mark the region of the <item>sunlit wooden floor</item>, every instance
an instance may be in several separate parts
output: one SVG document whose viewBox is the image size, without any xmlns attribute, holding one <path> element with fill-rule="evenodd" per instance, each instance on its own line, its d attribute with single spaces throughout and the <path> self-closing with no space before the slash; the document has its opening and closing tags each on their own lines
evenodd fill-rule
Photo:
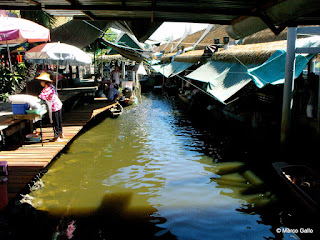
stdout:
<svg viewBox="0 0 320 240">
<path fill-rule="evenodd" d="M 9 180 L 7 184 L 8 194 L 9 200 L 16 196 L 33 178 L 39 171 L 47 166 L 70 142 L 82 129 L 90 121 L 99 114 L 104 112 L 114 105 L 105 101 L 94 101 L 94 102 L 78 108 L 63 115 L 63 128 L 64 138 L 57 142 L 52 142 L 53 137 L 53 131 L 52 126 L 47 126 L 43 127 L 43 138 L 44 142 L 42 147 L 42 143 L 28 143 L 21 146 L 11 146 L 8 150 L 0 152 L 0 161 L 7 161 L 10 170 L 9 175 Z M 37 131 L 41 131 L 38 128 Z"/>
</svg>

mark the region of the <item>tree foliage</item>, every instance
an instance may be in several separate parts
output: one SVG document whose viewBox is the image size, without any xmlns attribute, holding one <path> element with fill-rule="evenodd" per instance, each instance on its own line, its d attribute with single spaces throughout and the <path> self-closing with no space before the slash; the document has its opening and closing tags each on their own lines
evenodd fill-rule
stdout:
<svg viewBox="0 0 320 240">
<path fill-rule="evenodd" d="M 39 24 L 47 28 L 52 29 L 52 28 L 54 25 L 56 18 L 48 13 L 42 10 L 33 11 L 29 11 L 21 10 L 20 12 L 20 16 L 23 18 L 30 20 Z"/>
<path fill-rule="evenodd" d="M 111 42 L 115 42 L 118 37 L 118 35 L 115 31 L 110 28 L 106 31 L 106 32 L 103 38 L 108 41 Z"/>
</svg>

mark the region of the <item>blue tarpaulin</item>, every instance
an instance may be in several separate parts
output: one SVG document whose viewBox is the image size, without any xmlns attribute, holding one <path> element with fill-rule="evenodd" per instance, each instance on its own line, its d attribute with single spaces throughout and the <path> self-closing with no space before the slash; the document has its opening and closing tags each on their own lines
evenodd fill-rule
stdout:
<svg viewBox="0 0 320 240">
<path fill-rule="evenodd" d="M 171 63 L 162 65 L 153 65 L 152 68 L 156 71 L 162 74 L 167 78 L 173 77 L 174 76 L 180 73 L 193 65 L 195 63 L 180 62 L 172 61 Z"/>
<path fill-rule="evenodd" d="M 251 76 L 257 87 L 261 88 L 268 84 L 274 84 L 272 85 L 280 84 L 284 83 L 285 77 L 286 50 L 277 50 L 266 62 L 259 66 L 254 68 L 248 69 L 248 74 Z M 295 69 L 295 73 L 294 78 L 297 78 L 302 72 L 308 63 L 314 56 L 314 54 L 297 54 L 296 57 Z M 320 37 L 311 37 L 309 38 L 298 39 L 296 43 L 296 47 L 318 47 L 320 44 Z"/>
<path fill-rule="evenodd" d="M 257 64 L 247 64 L 245 65 L 240 62 L 233 63 L 218 61 L 210 61 L 200 67 L 185 77 L 206 83 L 204 89 L 223 103 L 245 86 L 252 80 L 253 80 L 257 87 L 261 88 L 268 84 L 279 84 L 284 83 L 285 75 L 286 50 L 277 50 L 264 64 L 257 66 Z M 181 63 L 173 61 L 169 64 L 160 66 L 160 67 L 153 66 L 154 69 L 167 77 L 173 76 L 186 69 L 192 65 L 192 63 Z M 314 56 L 314 54 L 296 54 L 295 79 L 300 75 L 307 64 Z M 318 47 L 320 44 L 320 37 L 310 37 L 297 40 L 296 47 Z"/>
<path fill-rule="evenodd" d="M 286 51 L 282 50 L 277 50 L 266 62 L 259 66 L 254 68 L 248 69 L 248 74 L 251 76 L 257 87 L 261 88 L 268 84 L 277 85 L 275 84 L 280 84 L 284 83 L 285 75 Z M 300 54 L 296 56 L 295 73 L 294 78 L 297 78 L 302 72 L 308 63 L 314 56 L 313 54 L 303 55 Z"/>
<path fill-rule="evenodd" d="M 239 63 L 232 63 L 216 61 L 209 61 L 185 77 L 206 83 L 205 90 L 211 94 L 217 99 L 223 103 L 251 81 L 251 77 L 247 74 L 247 67 L 254 67 L 257 65 L 250 64 L 246 66 L 246 67 Z"/>
</svg>

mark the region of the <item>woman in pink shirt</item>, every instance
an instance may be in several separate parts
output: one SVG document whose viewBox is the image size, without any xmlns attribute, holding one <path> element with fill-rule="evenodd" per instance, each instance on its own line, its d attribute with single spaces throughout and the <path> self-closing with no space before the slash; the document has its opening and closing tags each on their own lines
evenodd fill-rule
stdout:
<svg viewBox="0 0 320 240">
<path fill-rule="evenodd" d="M 54 137 L 53 141 L 58 141 L 65 136 L 63 136 L 62 127 L 62 103 L 59 98 L 56 90 L 52 84 L 50 83 L 54 82 L 50 79 L 50 77 L 49 73 L 43 72 L 35 79 L 40 80 L 41 85 L 43 88 L 39 96 L 42 99 L 46 101 L 48 108 L 49 112 L 50 122 L 53 123 Z"/>
</svg>

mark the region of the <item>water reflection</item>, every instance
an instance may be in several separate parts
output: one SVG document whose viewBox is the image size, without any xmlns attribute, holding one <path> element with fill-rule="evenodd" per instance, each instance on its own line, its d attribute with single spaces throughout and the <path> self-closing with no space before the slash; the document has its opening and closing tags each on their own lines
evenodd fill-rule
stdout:
<svg viewBox="0 0 320 240">
<path fill-rule="evenodd" d="M 253 211 L 248 213 L 247 209 L 257 206 L 264 206 L 275 200 L 274 196 L 263 186 L 263 182 L 242 162 L 234 162 L 222 163 L 218 145 L 210 149 L 214 158 L 202 153 L 206 143 L 200 138 L 202 133 L 195 129 L 182 111 L 176 110 L 170 101 L 149 97 L 145 97 L 140 105 L 124 109 L 124 114 L 117 119 L 107 119 L 82 135 L 73 143 L 69 150 L 58 159 L 43 178 L 45 188 L 32 193 L 34 206 L 39 209 L 61 217 L 72 216 L 78 217 L 87 222 L 85 217 L 103 216 L 112 225 L 129 229 L 137 234 L 150 234 L 146 239 L 160 238 L 165 239 L 259 239 L 274 237 L 270 230 L 271 226 L 261 224 L 261 216 Z M 89 227 L 103 232 L 114 231 L 109 227 L 105 230 L 105 225 L 97 224 L 97 220 L 91 220 L 96 224 Z M 126 219 L 144 219 L 144 225 L 135 224 L 135 231 Z M 110 234 L 109 239 L 122 239 L 115 235 Z M 147 224 L 152 230 L 139 229 Z"/>
</svg>

